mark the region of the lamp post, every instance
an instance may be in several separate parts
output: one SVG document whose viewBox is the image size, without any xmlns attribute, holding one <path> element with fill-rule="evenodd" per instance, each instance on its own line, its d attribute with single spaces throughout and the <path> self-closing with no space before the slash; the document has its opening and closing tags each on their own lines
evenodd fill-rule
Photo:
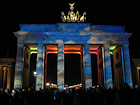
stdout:
<svg viewBox="0 0 140 105">
<path fill-rule="evenodd" d="M 50 88 L 50 83 L 46 83 L 46 88 Z"/>
<path fill-rule="evenodd" d="M 35 88 L 36 76 L 37 72 L 35 70 L 33 73 L 33 87 Z"/>
</svg>

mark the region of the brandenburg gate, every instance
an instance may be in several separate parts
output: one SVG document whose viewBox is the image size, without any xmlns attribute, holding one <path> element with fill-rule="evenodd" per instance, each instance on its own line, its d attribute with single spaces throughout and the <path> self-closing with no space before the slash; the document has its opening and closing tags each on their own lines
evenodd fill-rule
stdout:
<svg viewBox="0 0 140 105">
<path fill-rule="evenodd" d="M 33 53 L 37 53 L 36 70 L 37 74 L 36 75 L 36 85 L 35 87 L 37 91 L 41 88 L 44 90 L 47 79 L 47 53 L 57 53 L 57 88 L 61 91 L 64 87 L 64 54 L 80 54 L 81 70 L 81 81 L 83 88 L 88 89 L 86 88 L 92 87 L 92 77 L 91 58 L 91 54 L 97 54 L 97 66 L 98 84 L 102 87 L 108 88 L 113 87 L 113 74 L 114 76 L 115 81 L 114 83 L 117 88 L 124 83 L 128 83 L 131 88 L 133 86 L 132 82 L 131 67 L 130 63 L 129 46 L 129 42 L 128 38 L 133 34 L 125 32 L 125 26 L 105 25 L 92 25 L 89 23 L 81 23 L 76 21 L 77 18 L 67 18 L 62 12 L 62 17 L 63 23 L 51 24 L 20 24 L 20 31 L 14 32 L 14 34 L 17 38 L 17 53 L 15 71 L 14 88 L 24 88 L 29 86 L 30 61 L 30 55 Z M 111 55 L 113 55 L 113 69 L 111 63 Z M 84 22 L 82 19 L 86 19 L 79 17 L 79 21 Z M 70 19 L 75 19 L 75 21 L 70 23 Z M 114 74 L 111 73 L 114 68 Z"/>
</svg>

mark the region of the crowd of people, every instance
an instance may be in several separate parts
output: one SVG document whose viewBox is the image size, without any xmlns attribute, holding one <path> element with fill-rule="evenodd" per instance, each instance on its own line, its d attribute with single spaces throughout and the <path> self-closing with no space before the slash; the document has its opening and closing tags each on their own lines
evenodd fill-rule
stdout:
<svg viewBox="0 0 140 105">
<path fill-rule="evenodd" d="M 59 92 L 59 90 L 51 88 L 52 89 L 48 89 L 37 91 L 36 92 L 34 88 L 27 89 L 29 90 L 25 89 L 23 92 L 23 89 L 16 89 L 14 94 L 13 95 L 12 91 L 4 92 L 6 91 L 0 91 L 0 105 L 140 105 L 140 92 L 139 88 L 135 88 L 131 89 L 126 83 L 125 85 L 121 86 L 119 90 L 114 89 L 116 88 L 103 89 L 100 87 L 91 88 L 87 90 L 83 89 L 73 89 Z"/>
</svg>

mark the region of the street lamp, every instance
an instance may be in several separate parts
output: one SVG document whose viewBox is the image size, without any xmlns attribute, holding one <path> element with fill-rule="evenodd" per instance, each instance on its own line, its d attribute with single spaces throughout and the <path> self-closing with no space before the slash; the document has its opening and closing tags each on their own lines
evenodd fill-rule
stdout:
<svg viewBox="0 0 140 105">
<path fill-rule="evenodd" d="M 49 88 L 47 89 L 51 88 L 51 84 L 50 83 L 46 83 L 46 88 Z"/>
<path fill-rule="evenodd" d="M 46 83 L 46 86 L 50 86 L 50 83 Z"/>
<path fill-rule="evenodd" d="M 34 76 L 36 76 L 37 72 L 35 72 L 37 71 L 33 72 Z"/>
<path fill-rule="evenodd" d="M 37 72 L 35 70 L 33 73 L 33 87 L 35 87 L 36 76 Z"/>
</svg>

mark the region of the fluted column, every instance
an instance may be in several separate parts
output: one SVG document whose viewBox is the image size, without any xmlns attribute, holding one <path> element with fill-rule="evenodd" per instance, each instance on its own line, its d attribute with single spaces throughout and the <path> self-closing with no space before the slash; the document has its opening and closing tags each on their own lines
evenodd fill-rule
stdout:
<svg viewBox="0 0 140 105">
<path fill-rule="evenodd" d="M 57 64 L 57 86 L 60 92 L 61 91 L 64 89 L 64 44 L 62 43 L 58 43 L 58 51 Z"/>
<path fill-rule="evenodd" d="M 23 76 L 23 72 L 24 58 L 24 51 L 25 47 L 22 47 L 25 45 L 22 43 L 18 43 L 17 46 L 17 51 L 16 60 L 15 71 L 14 84 L 14 89 L 18 88 L 22 88 L 22 82 Z"/>
<path fill-rule="evenodd" d="M 37 58 L 36 70 L 37 74 L 36 77 L 36 90 L 39 90 L 40 88 L 43 89 L 44 87 L 44 52 L 45 48 L 44 50 L 44 44 L 40 44 L 40 42 L 38 45 Z"/>
<path fill-rule="evenodd" d="M 109 44 L 105 44 L 104 47 L 104 56 L 105 54 L 104 59 L 104 61 L 105 65 L 104 63 L 105 67 L 105 71 L 103 72 L 105 72 L 105 76 L 104 85 L 106 88 L 112 87 L 113 86 L 112 75 L 111 61 L 110 51 L 109 47 L 111 46 Z"/>
<path fill-rule="evenodd" d="M 105 86 L 106 74 L 105 70 L 106 72 L 105 65 L 105 53 L 104 46 L 102 46 L 102 54 L 103 66 L 103 75 L 104 79 L 103 77 L 104 83 L 104 88 Z"/>
<path fill-rule="evenodd" d="M 124 66 L 125 78 L 125 82 L 128 83 L 129 86 L 132 87 L 133 87 L 132 79 L 131 68 L 130 60 L 129 49 L 129 44 L 125 44 L 123 45 L 124 57 Z"/>
<path fill-rule="evenodd" d="M 90 48 L 90 44 L 85 44 L 83 50 L 84 51 L 83 56 L 83 60 L 84 72 L 85 84 L 85 88 L 88 89 L 90 87 L 92 87 L 92 76 L 91 65 L 91 61 Z"/>
<path fill-rule="evenodd" d="M 122 63 L 123 75 L 123 81 L 125 84 L 126 79 L 125 81 L 125 76 L 124 63 L 124 53 L 122 45 L 121 47 L 121 51 Z"/>
<path fill-rule="evenodd" d="M 12 77 L 11 71 L 11 67 L 9 66 L 7 70 L 7 87 L 5 88 L 10 89 L 11 85 L 11 78 L 12 80 L 11 75 Z"/>
<path fill-rule="evenodd" d="M 3 87 L 3 70 L 1 65 L 0 68 L 0 88 Z"/>
<path fill-rule="evenodd" d="M 3 72 L 4 70 L 3 77 L 3 89 L 6 89 L 7 83 L 7 67 L 3 67 Z"/>
<path fill-rule="evenodd" d="M 81 48 L 80 61 L 81 74 L 81 78 L 82 88 L 84 89 L 85 88 L 84 75 L 83 62 L 83 45 Z"/>
<path fill-rule="evenodd" d="M 45 55 L 46 55 L 44 59 L 45 64 L 44 62 L 45 65 L 44 66 L 45 70 L 44 68 L 44 74 L 45 78 L 44 76 L 44 82 L 47 83 L 47 47 L 45 50 Z M 45 85 L 44 88 L 46 87 Z"/>
</svg>

